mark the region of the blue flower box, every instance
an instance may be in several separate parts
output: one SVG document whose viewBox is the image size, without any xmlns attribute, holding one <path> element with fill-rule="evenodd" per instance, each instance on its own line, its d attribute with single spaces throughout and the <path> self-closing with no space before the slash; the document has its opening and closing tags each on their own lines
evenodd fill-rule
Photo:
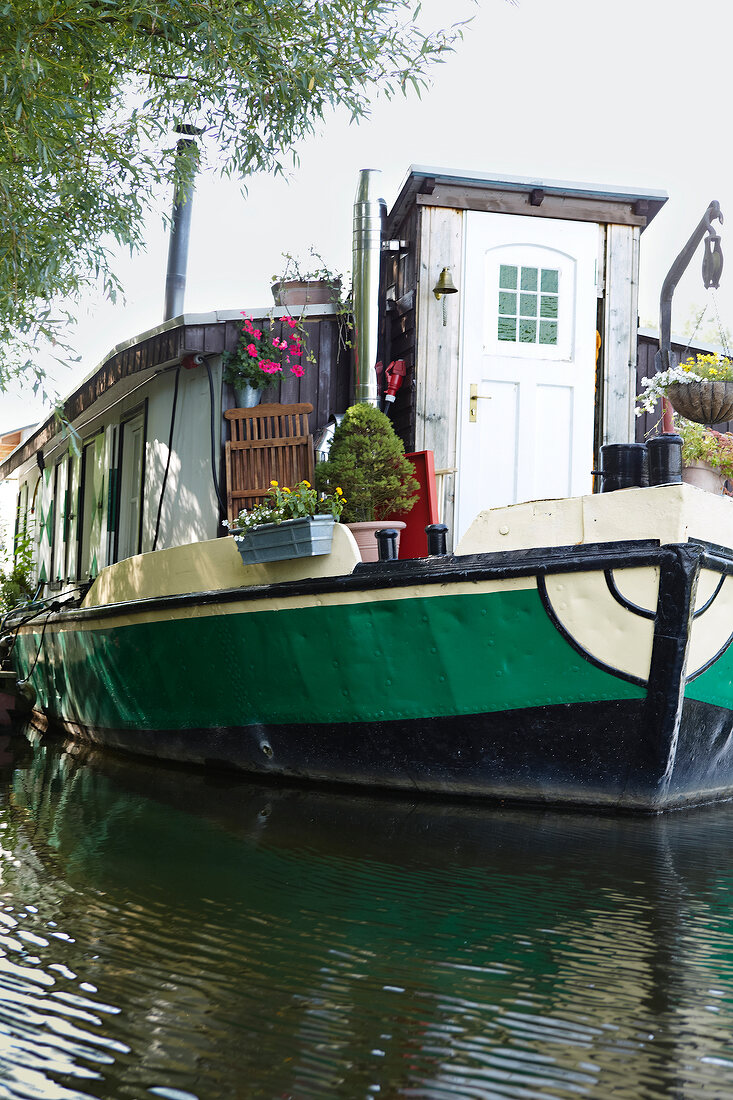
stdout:
<svg viewBox="0 0 733 1100">
<path fill-rule="evenodd" d="M 329 515 L 319 515 L 282 521 L 280 524 L 264 524 L 249 528 L 231 530 L 244 564 L 258 564 L 301 557 L 328 554 L 331 550 L 335 518 Z"/>
</svg>

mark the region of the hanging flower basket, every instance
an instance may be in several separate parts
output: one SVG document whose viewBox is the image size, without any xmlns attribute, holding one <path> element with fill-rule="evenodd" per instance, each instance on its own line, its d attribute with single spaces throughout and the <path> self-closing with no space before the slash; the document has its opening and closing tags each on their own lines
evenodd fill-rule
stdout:
<svg viewBox="0 0 733 1100">
<path fill-rule="evenodd" d="M 705 380 L 670 385 L 665 394 L 676 412 L 687 419 L 698 423 L 707 424 L 721 423 L 733 419 L 733 382 L 725 381 L 710 381 Z"/>
</svg>

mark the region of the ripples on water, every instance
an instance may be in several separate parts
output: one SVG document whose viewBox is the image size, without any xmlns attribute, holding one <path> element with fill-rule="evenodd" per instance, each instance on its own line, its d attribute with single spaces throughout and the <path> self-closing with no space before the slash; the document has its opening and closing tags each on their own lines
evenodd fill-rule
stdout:
<svg viewBox="0 0 733 1100">
<path fill-rule="evenodd" d="M 40 743 L 4 768 L 0 796 L 0 1097 L 204 1099 L 227 1098 L 415 1097 L 428 1098 L 644 1098 L 733 1097 L 733 805 L 657 818 L 614 818 L 426 803 L 211 781 L 198 774 L 134 765 L 107 758 L 83 761 Z"/>
</svg>

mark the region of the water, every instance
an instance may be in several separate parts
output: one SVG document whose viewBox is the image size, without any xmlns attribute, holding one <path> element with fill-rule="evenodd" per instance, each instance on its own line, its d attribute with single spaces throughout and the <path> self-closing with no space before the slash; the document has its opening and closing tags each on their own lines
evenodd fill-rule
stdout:
<svg viewBox="0 0 733 1100">
<path fill-rule="evenodd" d="M 652 1098 L 733 1097 L 733 805 L 655 818 L 624 818 L 447 804 L 207 780 L 203 775 L 131 764 L 111 757 L 81 758 L 40 743 L 6 759 L 0 778 L 0 1097 L 97 1098 L 371 1098 Z"/>
</svg>

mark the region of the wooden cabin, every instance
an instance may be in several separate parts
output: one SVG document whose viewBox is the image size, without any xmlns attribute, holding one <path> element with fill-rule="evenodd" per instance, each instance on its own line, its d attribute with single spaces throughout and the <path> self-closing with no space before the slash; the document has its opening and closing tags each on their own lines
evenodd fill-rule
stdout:
<svg viewBox="0 0 733 1100">
<path fill-rule="evenodd" d="M 185 314 L 116 347 L 64 402 L 64 410 L 73 431 L 62 430 L 52 415 L 0 463 L 0 479 L 18 478 L 17 527 L 34 531 L 38 577 L 51 591 L 94 577 L 103 566 L 142 552 L 212 538 L 225 533 L 226 499 L 234 487 L 225 483 L 225 460 L 232 422 L 224 414 L 236 405 L 232 388 L 223 381 L 223 353 L 235 349 L 242 329 L 242 313 L 232 311 L 198 315 Z M 304 306 L 305 345 L 315 357 L 300 380 L 292 375 L 264 393 L 262 401 L 309 407 L 308 430 L 311 435 L 350 403 L 350 363 L 338 330 L 342 323 L 335 305 Z M 281 318 L 286 309 L 247 311 L 254 319 Z"/>
<path fill-rule="evenodd" d="M 666 193 L 412 167 L 387 218 L 383 334 L 385 363 L 402 357 L 409 372 L 395 403 L 393 418 L 408 450 L 432 450 L 439 483 L 439 510 L 457 540 L 480 509 L 531 499 L 571 496 L 591 492 L 601 444 L 635 439 L 637 304 L 640 235 L 667 199 Z M 444 268 L 449 272 L 457 293 L 435 297 Z"/>
<path fill-rule="evenodd" d="M 664 193 L 412 167 L 384 223 L 378 310 L 382 362 L 404 359 L 408 373 L 390 413 L 408 451 L 432 451 L 437 476 L 439 517 L 447 525 L 452 546 L 481 509 L 529 499 L 571 496 L 591 492 L 601 444 L 634 440 L 637 346 L 637 296 L 640 235 L 667 199 Z M 216 537 L 234 500 L 253 502 L 251 477 L 227 466 L 227 445 L 235 442 L 227 412 L 236 404 L 231 388 L 223 382 L 223 352 L 236 348 L 243 316 L 235 311 L 177 317 L 115 348 L 64 402 L 71 434 L 51 417 L 0 462 L 0 479 L 19 479 L 17 524 L 35 530 L 39 579 L 53 590 L 94 577 L 103 566 L 145 551 Z M 304 309 L 307 343 L 318 363 L 265 394 L 262 400 L 288 406 L 309 404 L 308 434 L 321 430 L 353 401 L 354 383 L 337 307 L 327 304 Z M 279 317 L 286 311 L 248 310 L 254 318 Z"/>
</svg>

